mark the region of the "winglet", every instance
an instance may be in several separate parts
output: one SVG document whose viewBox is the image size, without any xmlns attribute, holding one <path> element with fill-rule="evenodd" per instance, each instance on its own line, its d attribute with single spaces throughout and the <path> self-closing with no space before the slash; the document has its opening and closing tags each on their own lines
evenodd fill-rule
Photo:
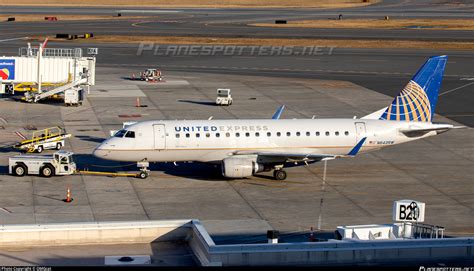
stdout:
<svg viewBox="0 0 474 271">
<path fill-rule="evenodd" d="M 276 111 L 272 117 L 272 119 L 279 119 L 285 107 L 285 105 L 281 105 Z"/>
<path fill-rule="evenodd" d="M 362 146 L 365 142 L 367 138 L 368 137 L 365 137 L 361 139 L 357 144 L 347 155 L 350 156 L 355 156 L 359 151 Z"/>
</svg>

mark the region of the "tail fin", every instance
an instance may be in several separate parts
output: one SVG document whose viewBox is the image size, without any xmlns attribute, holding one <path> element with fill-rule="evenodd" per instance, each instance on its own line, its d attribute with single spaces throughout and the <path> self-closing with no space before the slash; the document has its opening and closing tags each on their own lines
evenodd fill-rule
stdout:
<svg viewBox="0 0 474 271">
<path fill-rule="evenodd" d="M 434 115 L 436 105 L 439 91 L 447 59 L 447 55 L 437 56 L 429 58 L 413 77 L 409 82 L 382 114 L 379 119 L 383 120 L 410 121 L 432 122 L 431 121 Z"/>
</svg>

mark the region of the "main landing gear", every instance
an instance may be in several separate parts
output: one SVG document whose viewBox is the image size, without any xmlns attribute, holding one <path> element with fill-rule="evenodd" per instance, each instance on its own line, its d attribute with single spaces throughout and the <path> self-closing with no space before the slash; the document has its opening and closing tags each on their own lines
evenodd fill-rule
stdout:
<svg viewBox="0 0 474 271">
<path fill-rule="evenodd" d="M 287 177 L 287 172 L 282 169 L 276 169 L 275 171 L 274 169 L 273 175 L 275 180 L 285 180 Z"/>
</svg>

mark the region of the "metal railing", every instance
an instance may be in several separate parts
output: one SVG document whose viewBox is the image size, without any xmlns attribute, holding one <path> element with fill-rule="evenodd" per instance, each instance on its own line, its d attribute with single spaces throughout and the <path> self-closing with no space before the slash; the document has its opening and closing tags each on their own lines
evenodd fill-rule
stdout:
<svg viewBox="0 0 474 271">
<path fill-rule="evenodd" d="M 78 58 L 82 57 L 82 49 L 80 48 L 44 48 L 43 53 L 43 57 L 67 57 Z M 20 49 L 19 47 L 19 56 L 37 56 L 38 50 L 38 48 L 25 47 L 21 47 Z"/>
<path fill-rule="evenodd" d="M 425 224 L 421 223 L 417 223 L 412 225 L 412 234 L 413 238 L 417 239 L 420 238 L 432 238 L 436 239 L 440 238 L 444 238 L 444 232 L 445 228 L 441 226 Z"/>
</svg>

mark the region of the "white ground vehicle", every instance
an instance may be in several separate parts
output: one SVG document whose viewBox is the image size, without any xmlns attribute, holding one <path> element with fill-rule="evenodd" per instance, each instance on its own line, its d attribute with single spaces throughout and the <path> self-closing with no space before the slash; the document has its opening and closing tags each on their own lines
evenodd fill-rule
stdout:
<svg viewBox="0 0 474 271">
<path fill-rule="evenodd" d="M 220 89 L 220 87 L 217 91 L 216 105 L 228 105 L 228 106 L 232 104 L 232 97 L 230 91 L 230 89 Z"/>
<path fill-rule="evenodd" d="M 11 157 L 9 159 L 9 173 L 16 176 L 23 176 L 28 174 L 35 175 L 39 175 L 43 177 L 50 177 L 56 175 L 70 175 L 76 173 L 76 165 L 72 157 L 73 153 L 65 151 L 59 151 L 51 155 L 43 155 L 41 156 L 37 155 L 33 156 L 29 155 L 22 155 Z"/>
<path fill-rule="evenodd" d="M 146 69 L 144 72 L 140 73 L 140 79 L 146 81 L 162 81 L 162 74 L 160 70 L 156 69 Z"/>
</svg>

